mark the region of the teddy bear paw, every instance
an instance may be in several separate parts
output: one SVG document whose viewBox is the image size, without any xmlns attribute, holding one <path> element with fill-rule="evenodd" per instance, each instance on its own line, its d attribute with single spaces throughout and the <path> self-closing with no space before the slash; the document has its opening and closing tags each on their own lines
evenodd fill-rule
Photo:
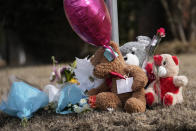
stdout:
<svg viewBox="0 0 196 131">
<path fill-rule="evenodd" d="M 140 99 L 135 98 L 131 98 L 127 100 L 125 105 L 124 108 L 128 113 L 134 113 L 141 112 L 145 112 L 146 107 L 146 103 L 145 102 L 140 100 Z"/>
<path fill-rule="evenodd" d="M 99 93 L 96 97 L 96 103 L 95 103 L 97 108 L 103 110 L 109 110 L 107 109 L 111 108 L 114 109 L 112 110 L 117 109 L 122 106 L 120 105 L 122 104 L 120 100 L 116 94 L 109 92 L 101 92 L 103 93 Z"/>
<path fill-rule="evenodd" d="M 152 106 L 153 102 L 154 104 L 155 98 L 152 92 L 149 92 L 145 94 L 146 101 L 147 105 Z"/>
<path fill-rule="evenodd" d="M 188 82 L 188 80 L 186 76 L 175 76 L 174 79 L 174 84 L 179 87 L 184 86 L 186 86 Z"/>
<path fill-rule="evenodd" d="M 174 104 L 174 99 L 173 95 L 169 94 L 166 94 L 164 97 L 164 98 L 163 102 L 164 106 L 170 106 Z"/>
</svg>

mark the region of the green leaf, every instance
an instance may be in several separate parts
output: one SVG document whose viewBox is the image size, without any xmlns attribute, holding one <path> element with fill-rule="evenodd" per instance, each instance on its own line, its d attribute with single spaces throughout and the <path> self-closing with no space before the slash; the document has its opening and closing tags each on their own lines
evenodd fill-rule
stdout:
<svg viewBox="0 0 196 131">
<path fill-rule="evenodd" d="M 55 58 L 55 56 L 53 56 L 51 57 L 53 65 L 54 66 L 58 63 Z"/>
<path fill-rule="evenodd" d="M 66 82 L 70 81 L 71 79 L 71 73 L 70 73 L 66 71 L 65 72 Z"/>
<path fill-rule="evenodd" d="M 28 122 L 28 119 L 27 118 L 23 118 L 21 122 L 21 124 L 23 127 L 27 127 L 26 126 Z"/>
<path fill-rule="evenodd" d="M 73 67 L 75 69 L 77 65 L 76 59 L 71 65 L 71 67 Z"/>
</svg>

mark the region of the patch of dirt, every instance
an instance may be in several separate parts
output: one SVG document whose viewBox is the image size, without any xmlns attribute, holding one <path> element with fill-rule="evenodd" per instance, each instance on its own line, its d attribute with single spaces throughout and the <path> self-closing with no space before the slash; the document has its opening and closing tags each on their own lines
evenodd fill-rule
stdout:
<svg viewBox="0 0 196 131">
<path fill-rule="evenodd" d="M 0 130 L 20 130 L 18 131 L 24 130 L 28 131 L 33 130 L 93 130 L 196 130 L 196 73 L 196 54 L 188 54 L 184 55 L 180 55 L 180 74 L 186 75 L 189 80 L 189 84 L 184 90 L 184 102 L 169 108 L 165 108 L 159 105 L 147 109 L 145 113 L 139 113 L 129 114 L 125 112 L 121 111 L 116 111 L 111 113 L 103 111 L 94 111 L 86 113 L 80 114 L 59 115 L 54 113 L 50 113 L 44 110 L 41 110 L 35 113 L 33 117 L 30 119 L 25 127 L 21 126 L 21 122 L 18 118 L 10 117 L 5 114 L 0 112 Z M 41 66 L 37 67 L 33 67 L 13 68 L 4 69 L 0 70 L 0 97 L 9 89 L 8 78 L 9 75 L 13 74 L 39 86 L 44 87 L 48 82 L 49 77 L 52 66 Z"/>
</svg>

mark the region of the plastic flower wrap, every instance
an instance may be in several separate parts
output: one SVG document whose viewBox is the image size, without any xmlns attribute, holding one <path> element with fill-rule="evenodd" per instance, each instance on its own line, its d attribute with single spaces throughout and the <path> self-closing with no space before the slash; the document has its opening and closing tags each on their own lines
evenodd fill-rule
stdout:
<svg viewBox="0 0 196 131">
<path fill-rule="evenodd" d="M 93 109 L 89 106 L 88 102 L 88 98 L 80 88 L 78 88 L 78 85 L 73 84 L 69 83 L 65 83 L 67 84 L 64 84 L 63 88 L 56 88 L 55 86 L 51 85 L 47 85 L 44 90 L 48 95 L 50 104 L 49 105 L 47 108 L 48 109 L 55 109 L 56 111 L 56 113 L 63 114 L 75 113 L 79 113 L 91 110 Z"/>
<path fill-rule="evenodd" d="M 155 34 L 151 42 L 149 47 L 147 48 L 148 52 L 148 56 L 152 56 L 154 53 L 158 45 L 163 37 L 165 37 L 165 29 L 164 28 L 160 28 L 159 30 L 158 28 L 156 35 Z"/>
<path fill-rule="evenodd" d="M 44 92 L 48 95 L 49 101 L 49 103 L 57 102 L 58 101 L 59 91 L 60 93 L 60 88 L 56 88 L 54 85 L 48 84 L 50 85 L 46 85 L 44 88 Z"/>
<path fill-rule="evenodd" d="M 4 99 L 0 105 L 0 109 L 1 111 L 6 113 L 9 115 L 13 116 L 18 117 L 21 119 L 27 119 L 31 117 L 33 113 L 37 111 L 39 109 L 44 107 L 49 104 L 47 103 L 49 102 L 47 94 L 46 94 L 38 89 L 22 81 L 15 81 L 14 83 L 13 81 L 11 88 L 5 101 Z"/>
<path fill-rule="evenodd" d="M 79 83 L 80 83 L 79 85 L 79 89 L 80 87 L 83 91 L 90 90 L 90 89 L 98 87 L 99 85 L 103 83 L 104 80 L 103 79 L 99 79 L 94 76 L 93 73 L 94 66 L 91 64 L 90 60 L 86 58 L 82 59 L 76 58 L 76 69 L 74 69 L 75 76 Z"/>
<path fill-rule="evenodd" d="M 79 113 L 83 112 L 87 110 L 91 110 L 87 102 L 87 100 L 88 98 L 80 88 L 78 88 L 76 84 L 68 84 L 66 85 L 61 89 L 56 110 L 56 113 L 63 114 L 75 113 Z"/>
<path fill-rule="evenodd" d="M 52 109 L 56 109 L 56 113 L 63 114 L 75 113 L 79 113 L 87 111 L 92 110 L 93 106 L 93 105 L 89 104 L 89 98 L 85 94 L 84 92 L 92 88 L 96 88 L 98 86 L 102 83 L 103 83 L 103 80 L 94 77 L 93 72 L 94 68 L 89 59 L 85 58 L 84 59 L 80 59 L 76 58 L 76 62 L 75 60 L 72 65 L 66 65 L 62 67 L 56 68 L 57 61 L 56 61 L 54 57 L 52 57 L 53 63 L 53 70 L 51 78 L 51 82 L 55 82 L 54 85 L 50 84 L 44 87 L 44 91 L 48 94 L 50 105 L 49 103 L 49 108 L 51 104 Z"/>
</svg>

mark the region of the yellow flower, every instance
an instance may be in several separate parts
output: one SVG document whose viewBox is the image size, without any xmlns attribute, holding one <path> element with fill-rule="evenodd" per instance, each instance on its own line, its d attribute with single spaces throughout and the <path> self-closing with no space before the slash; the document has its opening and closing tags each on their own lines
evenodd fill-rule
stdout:
<svg viewBox="0 0 196 131">
<path fill-rule="evenodd" d="M 79 85 L 79 83 L 76 79 L 72 78 L 69 82 L 73 84 L 75 84 Z"/>
</svg>

